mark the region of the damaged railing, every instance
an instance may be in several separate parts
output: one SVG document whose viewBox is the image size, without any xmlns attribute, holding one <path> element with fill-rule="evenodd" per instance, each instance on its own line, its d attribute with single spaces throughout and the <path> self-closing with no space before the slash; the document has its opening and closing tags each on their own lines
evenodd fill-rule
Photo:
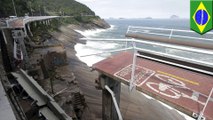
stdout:
<svg viewBox="0 0 213 120">
<path fill-rule="evenodd" d="M 24 70 L 20 69 L 20 70 L 16 72 L 12 72 L 12 74 L 16 79 L 17 81 L 22 87 L 26 92 L 34 101 L 33 103 L 34 103 L 40 107 L 39 111 L 46 119 L 51 120 L 72 120 L 72 118 L 67 115 L 64 111 L 56 102 L 49 94 L 44 91 L 41 87 L 33 78 L 28 75 L 27 74 Z"/>
</svg>

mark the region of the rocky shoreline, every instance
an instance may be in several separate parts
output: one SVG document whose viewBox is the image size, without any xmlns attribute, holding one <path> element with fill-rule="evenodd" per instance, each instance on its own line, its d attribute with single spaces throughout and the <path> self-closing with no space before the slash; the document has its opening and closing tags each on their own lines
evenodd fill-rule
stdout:
<svg viewBox="0 0 213 120">
<path fill-rule="evenodd" d="M 68 65 L 61 67 L 57 68 L 56 73 L 60 76 L 69 76 L 71 73 L 75 79 L 76 80 L 74 80 L 76 84 L 71 86 L 74 92 L 71 93 L 79 93 L 84 96 L 85 100 L 79 102 L 82 102 L 80 106 L 82 111 L 79 113 L 81 117 L 80 119 L 86 119 L 84 120 L 92 119 L 90 120 L 98 119 L 102 119 L 101 112 L 101 102 L 100 95 L 101 97 L 101 92 L 95 89 L 95 84 L 94 80 L 98 77 L 98 74 L 94 72 L 91 72 L 91 69 L 84 63 L 79 60 L 75 54 L 76 54 L 74 47 L 77 43 L 85 43 L 81 41 L 79 41 L 79 38 L 84 37 L 80 34 L 73 30 L 75 29 L 82 30 L 84 29 L 80 26 L 72 25 L 67 25 L 69 26 L 64 26 L 60 27 L 61 32 L 56 32 L 52 33 L 52 34 L 54 38 L 59 40 L 64 46 L 66 50 L 68 62 Z M 98 96 L 91 96 L 91 92 L 94 95 L 98 94 L 96 95 Z M 63 96 L 67 96 L 62 94 L 61 95 L 63 100 Z M 59 98 L 58 102 L 59 101 L 64 101 Z M 70 78 L 65 79 L 69 81 Z M 63 88 L 65 86 L 61 84 Z M 96 104 L 99 103 L 96 107 L 95 103 Z M 90 108 L 91 109 L 93 110 L 91 112 Z M 63 104 L 62 107 L 63 109 Z M 65 110 L 66 112 L 66 107 Z"/>
<path fill-rule="evenodd" d="M 36 77 L 36 79 L 41 86 L 52 96 L 65 111 L 66 113 L 74 119 L 89 120 L 94 120 L 102 119 L 101 112 L 101 91 L 96 90 L 94 81 L 99 75 L 95 72 L 91 72 L 91 69 L 84 63 L 80 61 L 76 55 L 76 50 L 75 52 L 74 46 L 78 43 L 85 44 L 85 41 L 81 41 L 78 39 L 84 36 L 74 30 L 78 30 L 82 31 L 90 29 L 90 30 L 98 28 L 102 28 L 105 29 L 110 27 L 104 20 L 98 19 L 92 23 L 75 25 L 75 24 L 62 25 L 56 30 L 50 33 L 39 33 L 43 41 L 40 45 L 33 45 L 35 48 L 31 54 L 32 58 L 31 59 L 35 61 L 34 64 L 38 62 L 33 59 L 39 59 L 41 52 L 36 51 L 48 51 L 51 49 L 55 50 L 56 53 L 63 51 L 62 48 L 64 48 L 66 55 L 67 60 L 65 65 L 56 66 L 47 72 L 49 77 L 45 79 L 39 78 L 41 77 Z M 41 47 L 46 45 L 48 49 L 45 47 Z"/>
</svg>

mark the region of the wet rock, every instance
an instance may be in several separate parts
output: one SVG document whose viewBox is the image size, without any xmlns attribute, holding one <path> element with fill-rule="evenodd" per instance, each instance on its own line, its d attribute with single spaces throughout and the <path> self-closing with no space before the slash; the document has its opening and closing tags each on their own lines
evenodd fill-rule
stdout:
<svg viewBox="0 0 213 120">
<path fill-rule="evenodd" d="M 105 29 L 110 28 L 110 25 L 103 19 L 96 19 L 92 20 L 92 23 L 101 28 Z"/>
</svg>

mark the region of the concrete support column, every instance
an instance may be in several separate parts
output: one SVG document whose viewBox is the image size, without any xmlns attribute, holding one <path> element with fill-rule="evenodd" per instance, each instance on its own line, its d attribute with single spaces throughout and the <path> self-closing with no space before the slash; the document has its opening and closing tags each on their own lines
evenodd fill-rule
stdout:
<svg viewBox="0 0 213 120">
<path fill-rule="evenodd" d="M 34 25 L 36 28 L 37 26 L 37 22 L 35 20 Z"/>
<path fill-rule="evenodd" d="M 2 32 L 5 43 L 7 46 L 7 38 L 6 38 L 4 30 L 1 30 Z"/>
<path fill-rule="evenodd" d="M 30 34 L 30 36 L 34 36 L 33 35 L 30 28 L 30 23 L 26 25 L 28 26 L 27 27 Z"/>
<path fill-rule="evenodd" d="M 103 87 L 106 85 L 114 92 L 116 100 L 117 100 L 118 105 L 119 107 L 120 101 L 120 97 L 121 83 L 113 79 L 103 75 L 101 75 L 99 80 L 100 82 L 100 83 L 102 90 L 102 114 L 103 120 L 119 120 L 114 104 L 112 98 L 111 94 Z"/>
<path fill-rule="evenodd" d="M 48 25 L 50 25 L 50 20 L 48 19 L 47 23 L 48 21 Z"/>
</svg>

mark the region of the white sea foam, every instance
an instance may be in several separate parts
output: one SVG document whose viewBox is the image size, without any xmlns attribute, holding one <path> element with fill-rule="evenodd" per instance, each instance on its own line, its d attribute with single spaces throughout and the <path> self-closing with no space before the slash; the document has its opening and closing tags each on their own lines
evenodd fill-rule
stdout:
<svg viewBox="0 0 213 120">
<path fill-rule="evenodd" d="M 80 43 L 75 45 L 75 50 L 77 51 L 76 55 L 78 58 L 89 66 L 92 66 L 93 64 L 98 62 L 104 59 L 111 54 L 98 55 L 94 55 L 83 57 L 81 57 L 85 55 L 89 55 L 91 54 L 103 52 L 105 50 L 112 49 L 117 48 L 115 47 L 119 44 L 115 43 L 101 42 L 87 41 L 85 45 Z M 114 29 L 115 26 L 111 25 L 112 26 L 108 29 L 96 29 L 83 31 L 75 30 L 75 31 L 80 33 L 81 34 L 86 37 L 94 37 L 99 33 L 106 31 L 108 31 Z"/>
<path fill-rule="evenodd" d="M 97 56 L 93 56 L 81 57 L 82 55 L 86 55 L 94 53 L 96 53 L 96 50 L 92 50 L 92 49 L 85 48 L 85 45 L 81 44 L 77 44 L 76 46 L 75 44 L 75 49 L 77 52 L 76 56 L 82 61 L 88 65 L 89 66 L 91 66 L 95 63 L 104 59 L 104 57 Z"/>
<path fill-rule="evenodd" d="M 101 42 L 88 41 L 86 45 L 88 47 L 95 48 L 99 49 L 98 48 L 103 50 L 117 48 L 115 47 L 119 44 L 115 43 Z"/>
<path fill-rule="evenodd" d="M 74 30 L 77 32 L 81 34 L 86 37 L 90 37 L 94 36 L 98 33 L 105 31 L 107 30 L 101 29 L 93 29 L 91 30 L 84 30 L 86 31 Z"/>
<path fill-rule="evenodd" d="M 111 25 L 110 28 L 106 29 L 92 29 L 83 31 L 79 30 L 74 30 L 77 32 L 81 34 L 86 37 L 92 37 L 97 35 L 97 34 L 102 32 L 107 31 L 114 29 L 115 26 L 113 25 Z"/>
</svg>

